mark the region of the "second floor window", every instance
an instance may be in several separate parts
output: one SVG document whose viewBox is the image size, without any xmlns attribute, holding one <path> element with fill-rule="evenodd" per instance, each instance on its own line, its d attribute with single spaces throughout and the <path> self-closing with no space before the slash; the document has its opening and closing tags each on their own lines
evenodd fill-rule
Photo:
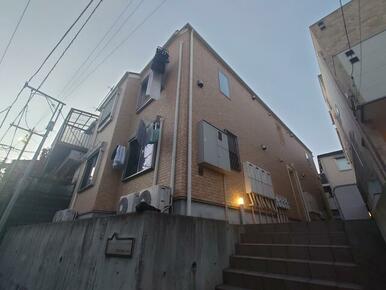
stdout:
<svg viewBox="0 0 386 290">
<path fill-rule="evenodd" d="M 153 168 L 154 166 L 155 154 L 156 148 L 156 144 L 140 144 L 137 139 L 133 139 L 129 141 L 128 152 L 127 162 L 123 178 L 127 178 L 134 175 L 138 173 L 144 172 Z"/>
<path fill-rule="evenodd" d="M 219 86 L 220 90 L 226 97 L 230 98 L 230 93 L 229 80 L 228 78 L 223 72 L 219 71 Z"/>
<path fill-rule="evenodd" d="M 116 98 L 116 95 L 114 95 L 108 99 L 103 106 L 103 107 L 100 108 L 100 112 L 98 128 L 103 128 L 112 118 L 114 106 Z"/>
<path fill-rule="evenodd" d="M 90 156 L 87 160 L 86 163 L 81 182 L 79 189 L 80 191 L 85 189 L 93 185 L 94 184 L 96 168 L 97 167 L 97 163 L 99 156 L 100 150 L 98 150 Z"/>
<path fill-rule="evenodd" d="M 149 75 L 142 80 L 138 97 L 137 104 L 137 110 L 141 108 L 148 102 L 150 98 L 150 94 L 148 94 L 148 89 L 149 79 Z"/>
</svg>

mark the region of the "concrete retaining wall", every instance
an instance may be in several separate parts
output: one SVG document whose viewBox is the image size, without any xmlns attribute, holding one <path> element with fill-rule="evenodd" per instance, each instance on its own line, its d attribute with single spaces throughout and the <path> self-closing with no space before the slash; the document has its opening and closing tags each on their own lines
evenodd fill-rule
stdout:
<svg viewBox="0 0 386 290">
<path fill-rule="evenodd" d="M 127 289 L 155 289 L 159 290 L 168 289 L 185 290 L 183 289 L 211 290 L 222 281 L 222 270 L 228 266 L 229 256 L 233 251 L 239 236 L 240 227 L 220 221 L 180 216 L 146 213 L 88 219 L 54 224 L 41 224 L 11 228 L 6 234 L 0 247 L 0 289 L 50 290 L 57 289 Z M 114 233 L 136 239 L 132 258 L 105 257 L 106 240 Z"/>
</svg>

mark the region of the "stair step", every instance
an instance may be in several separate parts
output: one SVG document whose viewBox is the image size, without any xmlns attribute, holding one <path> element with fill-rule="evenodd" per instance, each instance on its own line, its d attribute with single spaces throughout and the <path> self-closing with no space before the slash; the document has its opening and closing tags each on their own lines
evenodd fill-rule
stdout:
<svg viewBox="0 0 386 290">
<path fill-rule="evenodd" d="M 234 255 L 230 257 L 230 264 L 231 268 L 261 272 L 268 272 L 270 273 L 290 275 L 300 277 L 318 279 L 322 279 L 340 282 L 355 283 L 359 283 L 359 274 L 357 265 L 352 263 L 344 263 L 320 261 L 314 261 L 299 259 L 278 258 L 235 255 Z"/>
<path fill-rule="evenodd" d="M 229 285 L 223 284 L 221 285 L 216 286 L 216 290 L 251 290 L 253 289 L 242 288 Z"/>
<path fill-rule="evenodd" d="M 262 272 L 257 272 L 234 269 L 225 269 L 223 273 L 225 284 L 240 287 L 245 287 L 248 289 L 254 289 L 258 290 L 262 289 L 269 290 L 307 290 L 315 289 L 336 290 L 336 289 L 343 290 L 358 290 L 363 288 L 360 285 L 351 283 L 341 283 L 333 281 L 299 277 L 295 276 Z"/>
<path fill-rule="evenodd" d="M 348 262 L 354 262 L 351 247 L 346 245 L 326 245 L 292 244 L 276 244 L 254 243 L 241 243 L 236 245 L 236 254 L 250 256 L 271 257 L 314 260 L 323 261 Z"/>
<path fill-rule="evenodd" d="M 309 233 L 287 232 L 270 232 L 252 233 L 247 231 L 241 235 L 241 243 L 255 243 L 278 244 L 303 244 L 326 245 L 347 245 L 348 243 L 347 237 L 345 232 L 339 231 L 341 232 L 315 233 Z"/>
<path fill-rule="evenodd" d="M 330 222 L 322 221 L 317 221 L 313 222 L 298 222 L 288 223 L 266 224 L 260 224 L 246 225 L 245 227 L 247 231 L 256 233 L 259 232 L 302 232 L 319 233 L 330 232 L 343 231 L 345 230 L 344 223 L 340 221 L 328 221 Z"/>
</svg>

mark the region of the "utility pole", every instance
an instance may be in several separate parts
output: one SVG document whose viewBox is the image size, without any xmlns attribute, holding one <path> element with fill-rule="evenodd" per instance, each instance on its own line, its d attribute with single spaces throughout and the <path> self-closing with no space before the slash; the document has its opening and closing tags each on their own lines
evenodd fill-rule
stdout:
<svg viewBox="0 0 386 290">
<path fill-rule="evenodd" d="M 31 174 L 35 166 L 35 162 L 38 158 L 46 140 L 49 134 L 53 129 L 62 110 L 65 104 L 57 99 L 54 98 L 26 84 L 27 88 L 31 89 L 31 91 L 39 94 L 44 97 L 49 99 L 56 103 L 55 109 L 47 125 L 46 130 L 44 134 L 40 134 L 36 133 L 32 130 L 29 130 L 21 127 L 17 127 L 20 129 L 25 130 L 30 132 L 27 141 L 24 145 L 22 150 L 19 155 L 17 160 L 12 168 L 12 172 L 15 169 L 17 161 L 19 160 L 24 152 L 31 137 L 35 134 L 43 138 L 41 140 L 34 154 L 32 159 L 26 168 L 21 179 L 18 183 L 12 195 L 10 200 L 1 217 L 0 222 L 0 233 L 2 233 L 5 227 L 6 223 L 13 208 L 16 202 L 20 195 L 27 186 Z"/>
</svg>

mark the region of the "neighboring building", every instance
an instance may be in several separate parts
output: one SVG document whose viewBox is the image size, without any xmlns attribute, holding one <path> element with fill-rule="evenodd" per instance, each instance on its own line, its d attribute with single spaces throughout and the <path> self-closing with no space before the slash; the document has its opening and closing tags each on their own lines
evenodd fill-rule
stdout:
<svg viewBox="0 0 386 290">
<path fill-rule="evenodd" d="M 24 224 L 32 224 L 52 221 L 54 215 L 57 211 L 65 209 L 69 206 L 74 188 L 74 183 L 72 179 L 77 169 L 82 161 L 82 157 L 90 148 L 91 143 L 94 139 L 94 130 L 98 116 L 82 111 L 75 109 L 71 109 L 64 121 L 56 137 L 49 150 L 44 149 L 39 159 L 35 161 L 29 160 L 14 160 L 10 163 L 2 164 L 2 175 L 0 181 L 0 217 L 6 208 L 17 185 L 23 177 L 25 170 L 30 162 L 34 162 L 34 168 L 31 175 L 27 179 L 28 186 L 22 192 L 16 201 L 7 220 L 6 227 Z"/>
<path fill-rule="evenodd" d="M 321 72 L 319 78 L 323 94 L 343 148 L 354 168 L 357 180 L 357 184 L 368 207 L 375 218 L 385 238 L 386 236 L 386 175 L 386 85 L 385 79 L 386 71 L 386 0 L 368 0 L 364 1 L 354 0 L 328 15 L 310 27 L 312 37 Z"/>
<path fill-rule="evenodd" d="M 324 192 L 332 213 L 335 219 L 353 220 L 354 219 L 369 219 L 368 211 L 356 184 L 356 180 L 354 171 L 350 163 L 346 158 L 342 150 L 331 152 L 317 156 L 320 170 L 320 174 Z"/>
<path fill-rule="evenodd" d="M 168 186 L 172 189 L 172 213 L 227 220 L 239 223 L 239 203 L 245 202 L 246 222 L 271 222 L 275 221 L 321 219 L 322 187 L 312 157 L 312 153 L 225 62 L 188 23 L 182 29 L 175 32 L 162 48 L 157 49 L 154 59 L 139 73 L 127 72 L 99 106 L 100 115 L 94 131 L 92 149 L 88 151 L 76 177 L 77 182 L 71 206 L 83 217 L 115 213 L 120 197 L 156 185 Z M 123 147 L 127 148 L 123 166 L 112 166 L 116 156 Z M 284 204 L 274 201 L 277 196 Z"/>
</svg>

